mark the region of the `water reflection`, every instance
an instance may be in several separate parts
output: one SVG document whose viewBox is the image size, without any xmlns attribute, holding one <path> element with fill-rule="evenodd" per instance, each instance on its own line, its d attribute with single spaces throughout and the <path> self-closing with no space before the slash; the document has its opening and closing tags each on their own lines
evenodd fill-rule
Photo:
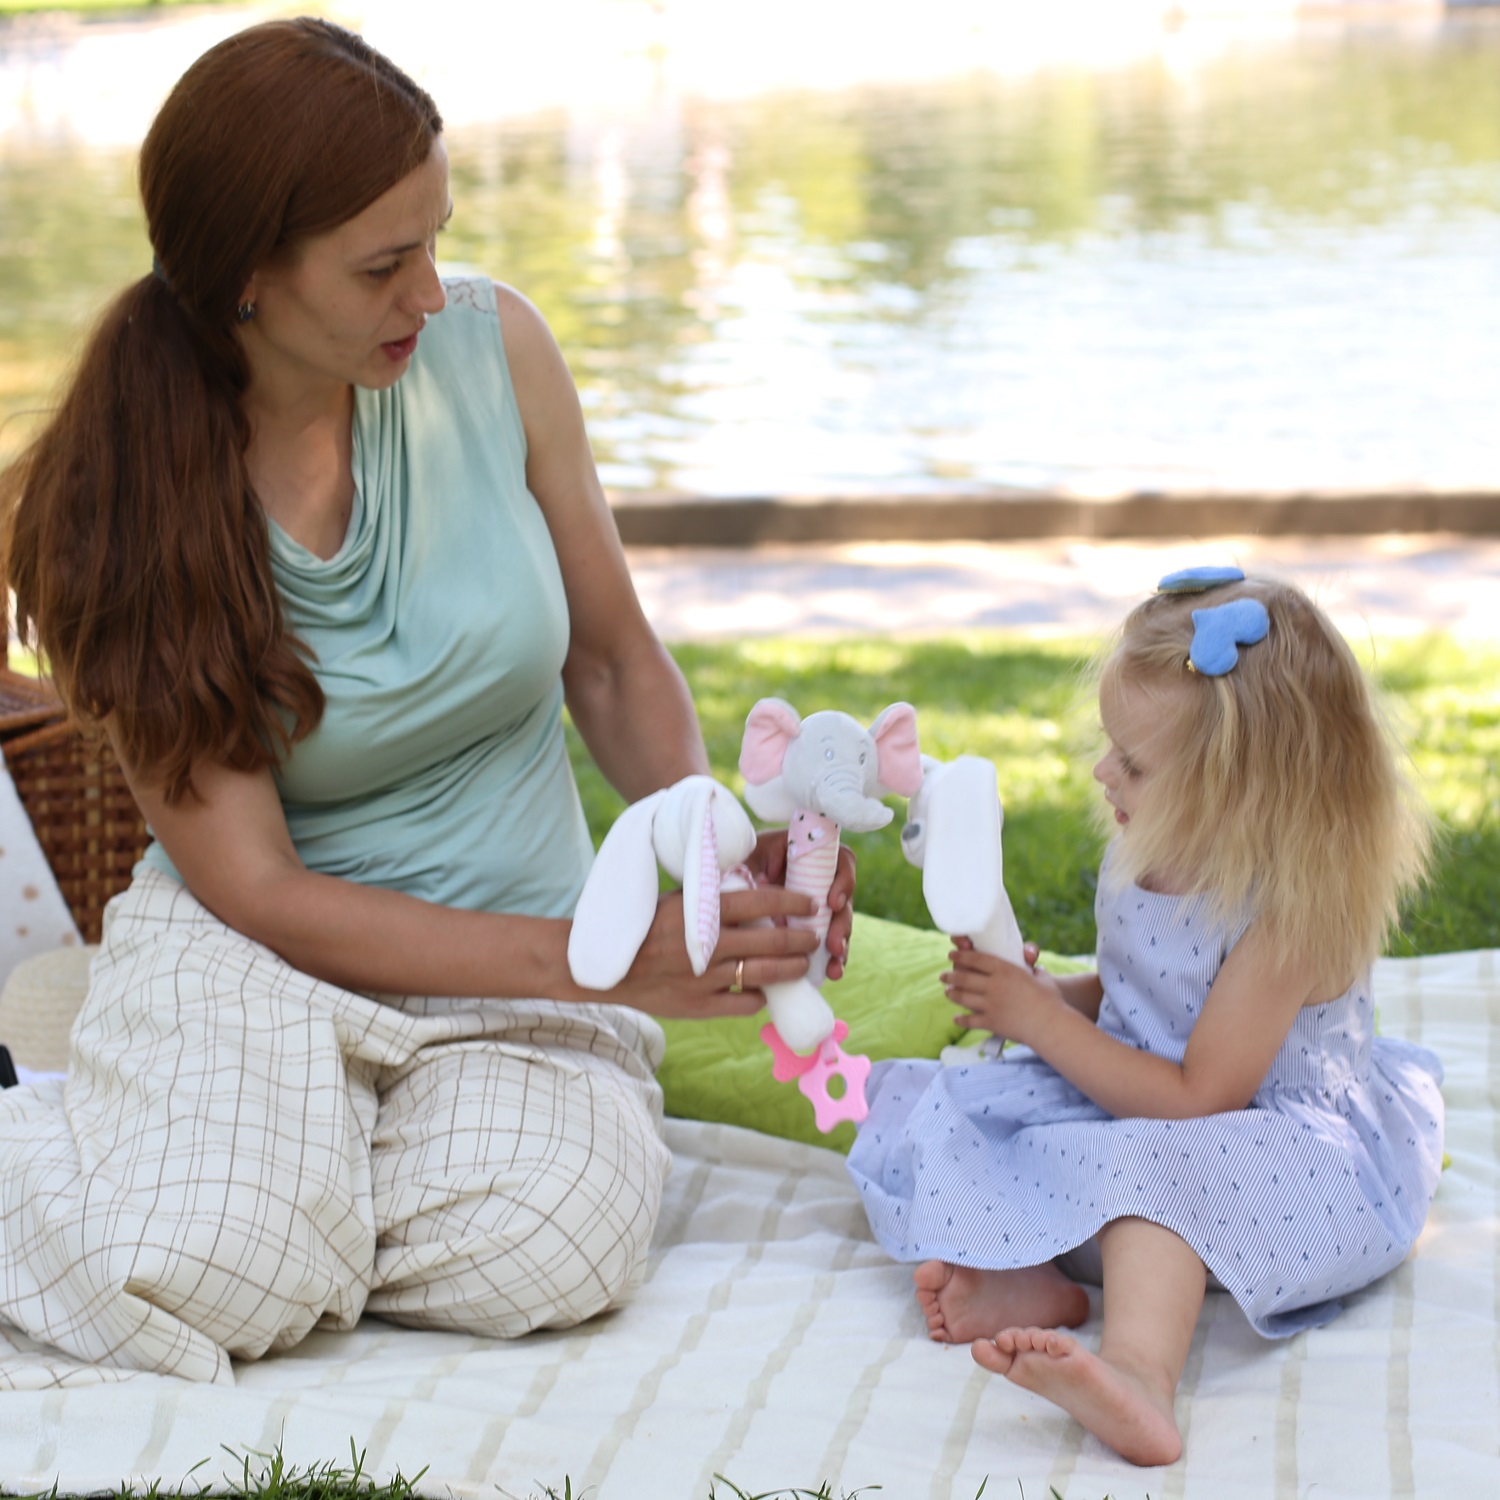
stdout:
<svg viewBox="0 0 1500 1500">
<path fill-rule="evenodd" d="M 1493 416 L 1500 393 L 1500 26 L 1480 18 L 1414 27 L 1342 25 L 1245 36 L 1180 69 L 1162 54 L 1111 67 L 1056 64 L 1017 74 L 965 70 L 958 55 L 950 78 L 704 98 L 676 80 L 628 106 L 560 108 L 457 126 L 450 140 L 457 210 L 443 254 L 518 284 L 546 313 L 575 368 L 605 481 L 620 490 L 687 489 L 719 494 L 1051 484 L 1098 491 L 1134 486 L 1472 484 L 1500 482 Z M 0 158 L 0 401 L 8 414 L 35 403 L 79 323 L 113 285 L 145 268 L 127 153 L 34 144 Z"/>
</svg>

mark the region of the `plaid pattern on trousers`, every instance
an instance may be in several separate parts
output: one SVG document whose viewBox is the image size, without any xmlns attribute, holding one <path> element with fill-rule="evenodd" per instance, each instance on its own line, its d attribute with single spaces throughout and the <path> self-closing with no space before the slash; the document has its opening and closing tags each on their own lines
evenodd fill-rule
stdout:
<svg viewBox="0 0 1500 1500">
<path fill-rule="evenodd" d="M 88 1363 L 230 1382 L 231 1362 L 286 1350 L 317 1326 L 347 1330 L 365 1310 L 399 1323 L 504 1337 L 577 1323 L 621 1301 L 641 1276 L 670 1158 L 661 1138 L 660 1027 L 629 1007 L 518 1000 L 365 997 L 310 978 L 220 922 L 170 877 L 145 871 L 114 904 L 73 1038 L 67 1086 L 0 1093 L 0 1316 L 35 1339 Z"/>
</svg>

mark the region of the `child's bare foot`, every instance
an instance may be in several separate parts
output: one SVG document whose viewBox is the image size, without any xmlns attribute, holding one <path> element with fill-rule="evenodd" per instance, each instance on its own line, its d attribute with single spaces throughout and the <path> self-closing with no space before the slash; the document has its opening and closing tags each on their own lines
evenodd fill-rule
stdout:
<svg viewBox="0 0 1500 1500">
<path fill-rule="evenodd" d="M 933 1340 L 943 1342 L 966 1342 L 993 1334 L 993 1330 L 1025 1324 L 1075 1328 L 1084 1322 L 1090 1313 L 1088 1294 L 1052 1264 L 1009 1270 L 985 1270 L 954 1266 L 938 1259 L 921 1263 L 913 1273 L 917 1299 Z"/>
<path fill-rule="evenodd" d="M 1139 1465 L 1156 1466 L 1175 1462 L 1183 1452 L 1170 1394 L 1157 1389 L 1133 1372 L 1100 1359 L 1069 1335 L 1045 1328 L 1012 1328 L 972 1343 L 972 1356 L 981 1366 L 1053 1401 L 1127 1460 Z"/>
</svg>

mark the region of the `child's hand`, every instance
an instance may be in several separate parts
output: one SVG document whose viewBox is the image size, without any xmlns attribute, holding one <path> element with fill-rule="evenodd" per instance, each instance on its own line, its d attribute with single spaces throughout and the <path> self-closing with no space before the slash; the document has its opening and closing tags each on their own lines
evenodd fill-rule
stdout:
<svg viewBox="0 0 1500 1500">
<path fill-rule="evenodd" d="M 949 957 L 953 967 L 940 977 L 949 998 L 965 1010 L 954 1019 L 961 1029 L 983 1029 L 1005 1039 L 1026 1044 L 1033 1026 L 1056 1003 L 1065 1003 L 1056 979 L 1035 967 L 1039 951 L 1035 944 L 1024 944 L 1025 968 L 976 950 L 968 939 L 959 937 Z"/>
</svg>

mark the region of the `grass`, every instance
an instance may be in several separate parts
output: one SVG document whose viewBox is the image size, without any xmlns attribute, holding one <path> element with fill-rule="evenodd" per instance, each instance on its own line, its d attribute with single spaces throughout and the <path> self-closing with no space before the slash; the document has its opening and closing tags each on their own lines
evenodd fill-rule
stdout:
<svg viewBox="0 0 1500 1500">
<path fill-rule="evenodd" d="M 887 703 L 900 697 L 916 703 L 922 749 L 943 759 L 967 752 L 994 760 L 1005 807 L 1005 865 L 1008 890 L 1026 934 L 1054 953 L 1089 953 L 1094 947 L 1093 896 L 1102 842 L 1093 819 L 1099 793 L 1090 775 L 1097 724 L 1095 707 L 1082 690 L 1082 669 L 1094 643 L 1031 641 L 1014 635 L 976 632 L 922 639 L 774 640 L 676 645 L 672 649 L 694 692 L 715 776 L 742 791 L 737 763 L 744 718 L 757 698 L 784 697 L 804 712 L 839 706 L 868 722 Z M 1435 857 L 1428 884 L 1407 906 L 1387 950 L 1398 957 L 1500 946 L 1500 645 L 1463 644 L 1436 636 L 1368 642 L 1362 652 L 1402 727 L 1419 785 L 1439 824 Z M 895 829 L 850 839 L 858 859 L 860 910 L 923 927 L 930 925 L 917 876 L 901 857 Z M 591 831 L 597 843 L 623 806 L 569 728 L 570 753 Z M 35 670 L 24 651 L 11 661 L 17 670 Z"/>
<path fill-rule="evenodd" d="M 916 703 L 922 749 L 944 760 L 963 753 L 989 756 L 996 764 L 1003 803 L 1006 884 L 1024 932 L 1052 952 L 1079 954 L 1094 950 L 1093 897 L 1103 838 L 1094 820 L 1099 795 L 1090 773 L 1098 731 L 1096 709 L 1081 685 L 1093 642 L 1032 641 L 1010 634 L 974 632 L 962 635 L 914 639 L 779 640 L 675 645 L 672 649 L 694 692 L 714 774 L 737 792 L 744 789 L 736 765 L 745 714 L 759 697 L 782 696 L 804 711 L 839 706 L 867 722 L 894 698 Z M 1500 946 L 1500 645 L 1461 644 L 1445 635 L 1367 642 L 1362 652 L 1401 728 L 1419 786 L 1438 823 L 1435 854 L 1427 885 L 1407 904 L 1387 952 L 1402 957 Z M 901 857 L 896 829 L 851 838 L 859 864 L 858 907 L 868 913 L 924 927 L 930 925 L 917 876 Z M 596 844 L 623 807 L 569 726 L 569 749 L 589 825 Z M 11 666 L 34 672 L 33 658 L 16 651 Z"/>
<path fill-rule="evenodd" d="M 193 1476 L 210 1465 L 205 1459 L 181 1487 L 164 1488 L 159 1480 L 143 1487 L 122 1485 L 112 1493 L 124 1500 L 199 1500 L 208 1493 L 231 1500 L 417 1500 L 425 1493 L 419 1488 L 425 1469 L 409 1480 L 398 1473 L 395 1478 L 382 1482 L 364 1474 L 364 1454 L 356 1450 L 351 1439 L 351 1467 L 326 1462 L 303 1469 L 287 1464 L 281 1453 L 242 1455 L 226 1450 L 242 1470 L 239 1482 L 219 1482 L 203 1476 L 201 1484 L 192 1484 Z M 879 1484 L 836 1493 L 825 1480 L 818 1488 L 788 1488 L 755 1492 L 745 1491 L 722 1475 L 715 1475 L 706 1500 L 853 1500 L 882 1491 Z M 560 1490 L 546 1484 L 525 1500 L 604 1500 L 592 1491 L 575 1490 L 566 1476 Z M 25 1500 L 70 1500 L 54 1486 L 51 1490 L 27 1496 Z M 972 1500 L 983 1500 L 989 1483 L 986 1476 Z M 1066 1500 L 1056 1488 L 1049 1485 L 1046 1500 Z M 521 1500 L 497 1487 L 497 1500 Z M 0 1497 L 20 1494 L 0 1486 Z M 1018 1481 L 1018 1500 L 1027 1500 Z M 725 1495 L 717 1487 L 725 1485 Z"/>
<path fill-rule="evenodd" d="M 976 634 L 911 640 L 853 639 L 836 642 L 777 640 L 672 647 L 694 691 L 715 776 L 742 791 L 737 761 L 744 716 L 760 696 L 782 696 L 803 711 L 838 706 L 867 722 L 890 701 L 903 697 L 917 706 L 922 749 L 943 759 L 965 752 L 994 759 L 1005 806 L 1005 866 L 1008 889 L 1026 934 L 1054 952 L 1087 953 L 1094 947 L 1093 896 L 1102 840 L 1093 819 L 1099 793 L 1090 775 L 1098 720 L 1080 685 L 1092 642 L 1038 642 L 1004 634 Z M 1404 729 L 1420 787 L 1439 822 L 1439 837 L 1430 881 L 1406 909 L 1388 948 L 1397 957 L 1500 945 L 1500 646 L 1469 647 L 1438 637 L 1373 642 L 1365 655 Z M 860 910 L 920 926 L 930 926 L 917 875 L 901 857 L 896 829 L 851 838 L 858 857 Z M 622 807 L 570 730 L 570 748 L 591 829 L 597 841 Z"/>
<path fill-rule="evenodd" d="M 329 1462 L 302 1468 L 287 1463 L 281 1452 L 243 1455 L 224 1449 L 240 1470 L 238 1483 L 227 1475 L 210 1475 L 211 1459 L 202 1460 L 180 1485 L 166 1486 L 159 1480 L 141 1486 L 123 1483 L 110 1494 L 142 1500 L 199 1500 L 208 1493 L 240 1500 L 415 1500 L 424 1493 L 417 1487 L 426 1473 L 425 1469 L 409 1479 L 398 1473 L 391 1480 L 379 1481 L 364 1473 L 365 1456 L 350 1440 L 351 1466 Z M 25 1500 L 71 1500 L 54 1485 L 51 1490 L 29 1494 Z M 10 1496 L 22 1493 L 0 1487 L 0 1495 Z M 554 1492 L 546 1490 L 547 1500 L 551 1500 Z"/>
</svg>

